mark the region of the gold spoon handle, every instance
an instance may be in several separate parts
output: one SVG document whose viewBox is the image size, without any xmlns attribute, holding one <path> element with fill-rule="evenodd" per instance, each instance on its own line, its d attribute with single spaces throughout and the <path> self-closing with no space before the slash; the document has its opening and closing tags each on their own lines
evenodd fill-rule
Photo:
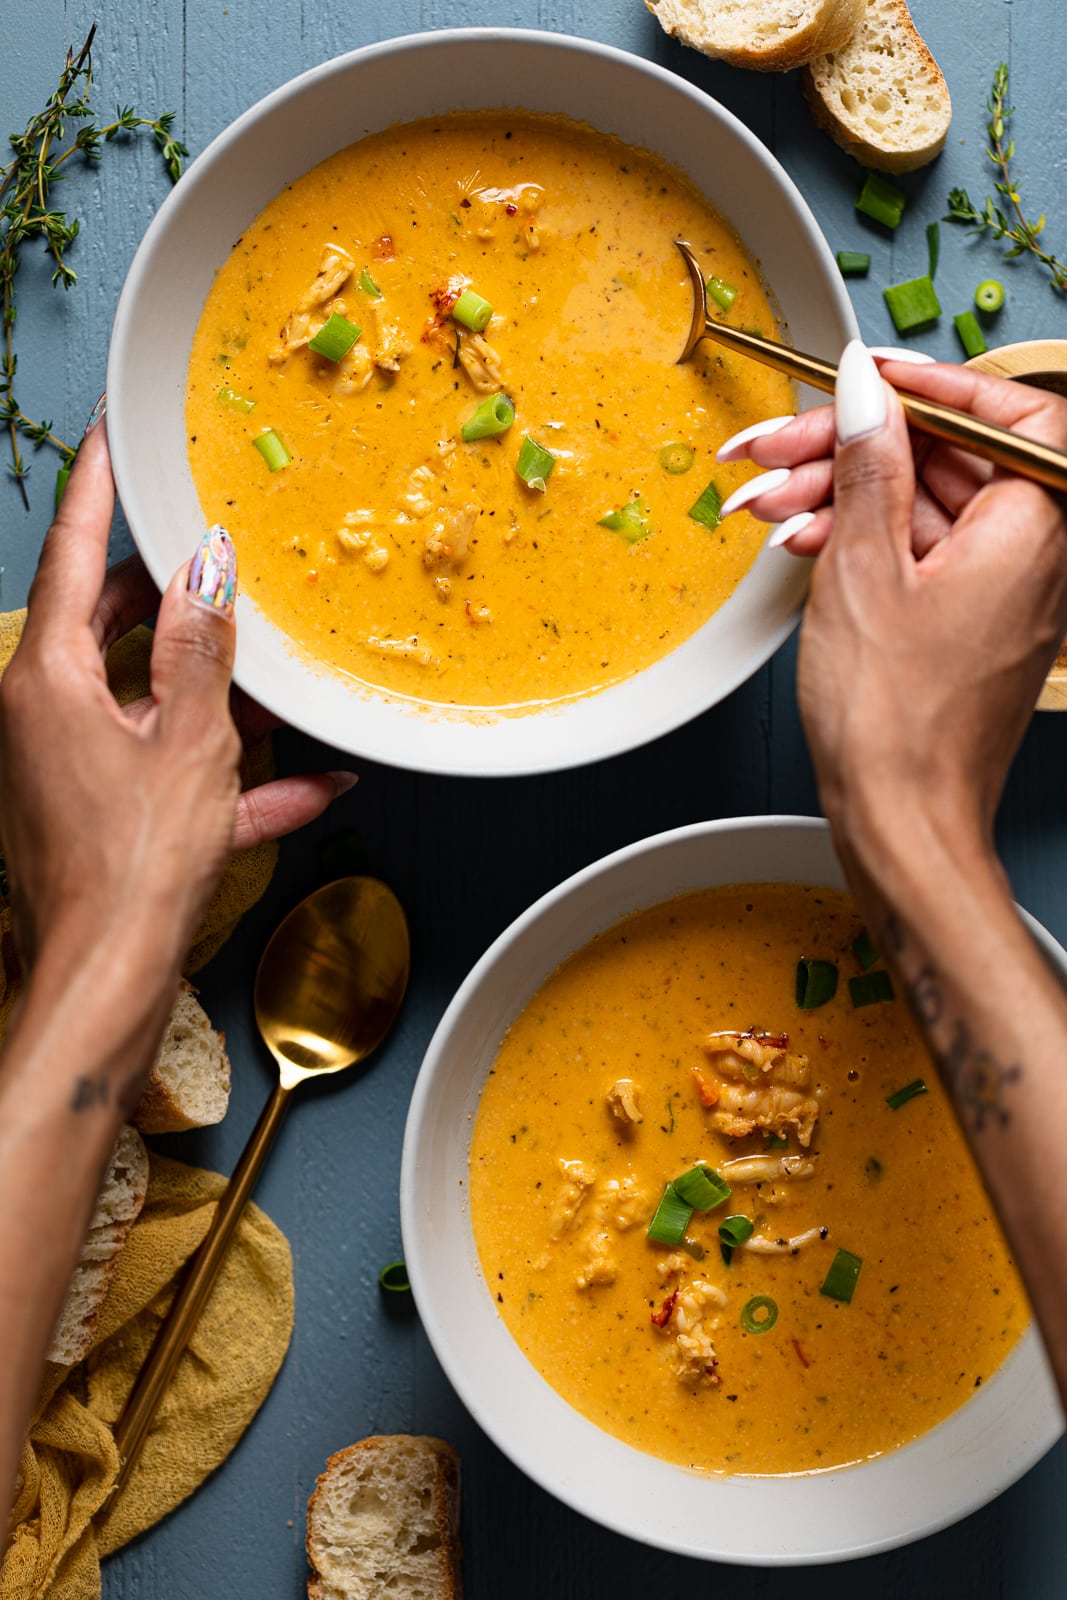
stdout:
<svg viewBox="0 0 1067 1600">
<path fill-rule="evenodd" d="M 273 1091 L 249 1139 L 217 1208 L 212 1223 L 164 1320 L 114 1431 L 120 1458 L 118 1478 L 101 1511 L 122 1491 L 138 1459 L 155 1413 L 186 1348 L 223 1263 L 227 1248 L 278 1132 L 293 1092 L 279 1084 Z"/>
<path fill-rule="evenodd" d="M 909 423 L 922 431 L 970 451 L 998 465 L 1062 493 L 1067 492 L 1067 454 L 952 408 L 897 389 L 897 395 Z M 706 335 L 728 348 L 751 357 L 813 387 L 833 393 L 837 367 L 825 361 L 726 326 L 709 317 L 705 325 Z"/>
<path fill-rule="evenodd" d="M 908 422 L 913 426 L 1058 492 L 1067 494 L 1067 454 L 957 410 L 896 389 Z M 833 393 L 837 372 L 837 365 L 733 327 L 707 315 L 707 289 L 696 254 L 684 240 L 674 241 L 685 261 L 693 292 L 693 319 L 680 362 L 690 358 L 702 338 L 708 337 L 739 354 L 745 355 L 820 390 Z"/>
</svg>

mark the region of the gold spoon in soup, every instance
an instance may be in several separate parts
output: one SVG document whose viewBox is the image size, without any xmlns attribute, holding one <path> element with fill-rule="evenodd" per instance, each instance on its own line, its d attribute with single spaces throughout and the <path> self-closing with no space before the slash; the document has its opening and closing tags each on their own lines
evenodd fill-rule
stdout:
<svg viewBox="0 0 1067 1600">
<path fill-rule="evenodd" d="M 942 404 L 896 389 L 909 425 L 1062 493 L 1067 491 L 1067 454 Z M 685 262 L 693 292 L 693 309 L 690 329 L 678 364 L 689 360 L 705 337 L 817 389 L 833 393 L 837 374 L 836 365 L 731 325 L 707 313 L 707 286 L 698 260 L 690 244 L 677 238 L 675 243 Z"/>
<path fill-rule="evenodd" d="M 389 887 L 370 877 L 345 877 L 318 890 L 291 911 L 272 936 L 259 963 L 254 990 L 255 1017 L 260 1034 L 278 1064 L 279 1080 L 238 1162 L 209 1229 L 149 1353 L 115 1431 L 121 1469 L 105 1508 L 128 1481 L 159 1403 L 177 1367 L 220 1270 L 227 1248 L 278 1132 L 295 1088 L 306 1080 L 361 1064 L 386 1036 L 401 1009 L 409 974 L 409 934 L 404 912 Z"/>
</svg>

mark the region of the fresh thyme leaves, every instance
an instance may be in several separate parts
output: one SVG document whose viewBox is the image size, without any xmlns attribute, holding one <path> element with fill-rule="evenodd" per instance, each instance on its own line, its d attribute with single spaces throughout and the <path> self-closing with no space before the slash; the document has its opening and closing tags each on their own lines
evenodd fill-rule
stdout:
<svg viewBox="0 0 1067 1600">
<path fill-rule="evenodd" d="M 1005 260 L 1031 252 L 1049 272 L 1052 287 L 1067 293 L 1067 265 L 1043 249 L 1038 240 L 1046 225 L 1046 215 L 1042 214 L 1035 222 L 1028 221 L 1022 210 L 1019 178 L 1012 173 L 1011 164 L 1015 155 L 1015 140 L 1007 136 L 1007 127 L 1014 110 L 1007 102 L 1008 88 L 1008 68 L 1003 62 L 995 71 L 990 97 L 987 101 L 989 143 L 985 152 L 1001 176 L 994 187 L 1008 204 L 1004 210 L 988 195 L 982 209 L 976 208 L 964 188 L 953 189 L 948 196 L 949 211 L 945 220 L 969 225 L 974 232 L 988 232 L 994 240 L 1004 240 L 1010 243 Z"/>
<path fill-rule="evenodd" d="M 53 264 L 52 283 L 69 289 L 78 279 L 65 254 L 79 234 L 80 222 L 50 204 L 52 186 L 68 175 L 60 170 L 76 152 L 91 162 L 100 158 L 103 146 L 124 133 L 150 129 L 172 181 L 179 178 L 187 148 L 172 136 L 174 113 L 164 113 L 154 118 L 140 117 L 132 106 L 119 106 L 112 123 L 97 125 L 91 103 L 93 26 L 80 51 L 69 50 L 57 87 L 43 110 L 32 117 L 23 133 L 9 135 L 13 158 L 0 169 L 0 314 L 3 326 L 3 346 L 0 352 L 0 425 L 9 432 L 11 459 L 8 465 L 28 509 L 26 480 L 30 468 L 20 448 L 20 436 L 37 449 L 46 444 L 58 451 L 65 465 L 73 458 L 74 450 L 53 434 L 51 421 L 34 422 L 19 407 L 14 390 L 17 366 L 13 335 L 17 316 L 15 281 L 22 247 L 39 239 Z M 71 125 L 75 132 L 61 151 Z"/>
</svg>

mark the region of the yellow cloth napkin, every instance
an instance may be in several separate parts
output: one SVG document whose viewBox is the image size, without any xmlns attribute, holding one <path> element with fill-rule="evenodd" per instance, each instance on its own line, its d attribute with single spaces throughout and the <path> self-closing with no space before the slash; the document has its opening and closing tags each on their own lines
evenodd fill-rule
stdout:
<svg viewBox="0 0 1067 1600">
<path fill-rule="evenodd" d="M 267 1395 L 284 1358 L 292 1331 L 294 1302 L 291 1257 L 286 1238 L 255 1205 L 247 1207 L 219 1276 L 128 1484 L 98 1528 L 91 1523 L 117 1473 L 118 1461 L 112 1430 L 174 1292 L 174 1277 L 202 1240 L 227 1179 L 151 1153 L 147 1201 L 119 1260 L 89 1359 L 76 1368 L 48 1367 L 22 1459 L 10 1541 L 0 1571 L 0 1600 L 101 1600 L 100 1559 L 138 1535 L 181 1502 L 227 1457 Z"/>
<path fill-rule="evenodd" d="M 200 969 L 226 941 L 245 912 L 260 899 L 270 881 L 277 859 L 277 843 L 268 843 L 231 856 L 190 948 L 183 968 L 188 976 Z M 119 703 L 124 705 L 149 693 L 149 662 L 152 634 L 146 627 L 132 630 L 112 648 L 107 661 L 109 681 Z M 0 908 L 0 1037 L 19 991 L 20 974 L 10 929 L 10 911 Z M 270 740 L 267 736 L 246 747 L 242 768 L 242 788 L 252 787 L 272 778 L 274 770 Z M 0 615 L 0 675 L 6 666 L 21 636 L 26 613 L 22 610 Z"/>
</svg>

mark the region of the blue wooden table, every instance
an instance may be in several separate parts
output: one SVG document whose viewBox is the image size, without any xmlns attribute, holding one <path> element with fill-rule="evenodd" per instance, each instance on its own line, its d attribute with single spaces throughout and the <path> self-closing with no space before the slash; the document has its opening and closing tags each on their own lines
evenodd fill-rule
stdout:
<svg viewBox="0 0 1067 1600">
<path fill-rule="evenodd" d="M 439 1432 L 463 1452 L 467 1600 L 639 1600 L 681 1592 L 833 1600 L 861 1591 L 880 1600 L 932 1596 L 1042 1600 L 1067 1594 L 1067 1459 L 1061 1446 L 998 1503 L 920 1545 L 856 1565 L 792 1573 L 715 1568 L 663 1555 L 591 1526 L 527 1482 L 478 1431 L 443 1378 L 415 1317 L 390 1315 L 375 1284 L 379 1265 L 399 1254 L 397 1179 L 406 1105 L 426 1042 L 457 983 L 488 942 L 531 900 L 572 871 L 634 838 L 709 816 L 818 810 L 795 704 L 792 645 L 753 680 L 695 723 L 649 748 L 575 774 L 489 783 L 429 779 L 362 764 L 360 784 L 322 824 L 286 844 L 272 890 L 201 979 L 204 1004 L 228 1039 L 235 1070 L 232 1109 L 221 1127 L 166 1142 L 182 1158 L 228 1171 L 269 1089 L 270 1069 L 252 1029 L 250 986 L 262 942 L 284 911 L 325 876 L 316 846 L 339 830 L 356 830 L 365 865 L 395 886 L 412 919 L 415 964 L 410 999 L 397 1031 L 360 1082 L 308 1091 L 286 1128 L 258 1196 L 294 1245 L 298 1316 L 291 1352 L 269 1400 L 229 1462 L 191 1501 L 105 1568 L 105 1598 L 292 1600 L 305 1593 L 304 1506 L 327 1454 L 372 1431 Z M 925 223 L 943 213 L 950 186 L 987 193 L 983 105 L 995 64 L 1010 64 L 1019 164 L 1032 213 L 1048 209 L 1051 249 L 1067 255 L 1067 105 L 1062 88 L 1067 8 L 1052 0 L 915 0 L 915 17 L 947 75 L 956 110 L 947 149 L 935 165 L 904 180 L 912 204 L 892 241 L 854 218 L 857 167 L 810 124 L 797 77 L 736 72 L 671 43 L 637 0 L 394 0 L 388 8 L 360 0 L 210 0 L 0 0 L 0 129 L 20 129 L 52 90 L 64 52 L 97 20 L 96 101 L 102 114 L 120 100 L 149 112 L 175 108 L 178 133 L 196 153 L 236 115 L 290 76 L 342 51 L 407 31 L 493 22 L 590 35 L 660 62 L 726 104 L 775 152 L 804 192 L 833 247 L 870 250 L 871 279 L 855 284 L 855 305 L 868 342 L 895 341 L 879 287 L 926 271 Z M 128 263 L 167 186 L 156 153 L 143 138 L 111 150 L 99 173 L 77 173 L 64 198 L 85 225 L 70 258 L 82 277 L 69 295 L 51 291 L 43 259 L 26 262 L 18 283 L 21 405 L 75 440 L 103 383 L 111 316 Z M 1000 821 L 1000 841 L 1019 899 L 1067 943 L 1067 718 L 1035 718 L 1016 767 Z M 938 287 L 947 316 L 920 344 L 938 357 L 958 359 L 950 313 L 966 308 L 979 279 L 1000 276 L 1009 290 L 994 342 L 1067 335 L 1067 307 L 1031 260 L 1002 266 L 995 247 L 943 226 Z M 26 513 L 13 486 L 0 485 L 2 609 L 22 604 L 51 507 L 53 464 L 37 456 Z M 283 768 L 342 765 L 334 755 L 288 733 L 277 740 Z M 113 538 L 116 557 L 130 547 L 121 519 Z"/>
</svg>

